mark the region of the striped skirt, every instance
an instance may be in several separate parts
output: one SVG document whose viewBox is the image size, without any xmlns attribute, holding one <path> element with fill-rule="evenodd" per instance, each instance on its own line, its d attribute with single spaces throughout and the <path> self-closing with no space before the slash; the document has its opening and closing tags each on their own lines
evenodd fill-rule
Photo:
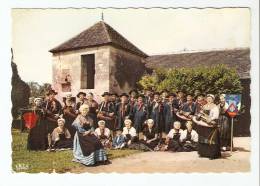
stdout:
<svg viewBox="0 0 260 186">
<path fill-rule="evenodd" d="M 73 153 L 74 159 L 72 161 L 80 163 L 88 166 L 90 165 L 94 165 L 96 162 L 101 161 L 106 161 L 107 159 L 106 151 L 104 149 L 100 149 L 95 151 L 91 153 L 87 156 L 84 156 L 79 142 L 79 138 L 77 132 L 76 133 L 74 137 L 73 149 Z"/>
</svg>

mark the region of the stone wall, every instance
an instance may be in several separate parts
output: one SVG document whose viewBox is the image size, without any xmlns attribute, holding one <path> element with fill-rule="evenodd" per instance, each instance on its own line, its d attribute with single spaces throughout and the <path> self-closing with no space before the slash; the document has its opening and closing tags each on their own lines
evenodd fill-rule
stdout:
<svg viewBox="0 0 260 186">
<path fill-rule="evenodd" d="M 105 91 L 109 91 L 109 46 L 101 46 L 103 47 L 88 48 L 79 50 L 64 52 L 53 54 L 53 87 L 58 93 L 58 99 L 61 100 L 65 96 L 67 92 L 62 91 L 62 83 L 65 84 L 65 74 L 69 73 L 69 77 L 71 92 L 74 96 L 80 91 L 88 92 L 92 92 L 99 97 L 95 99 L 100 99 L 100 95 Z M 88 54 L 95 54 L 95 89 L 80 89 L 81 83 L 81 55 L 85 55 Z"/>
<path fill-rule="evenodd" d="M 110 73 L 109 79 L 110 77 L 109 84 L 109 90 L 110 92 L 114 92 L 119 94 L 123 92 L 129 92 L 131 89 L 136 88 L 136 83 L 146 71 L 146 67 L 145 67 L 144 63 L 142 63 L 143 58 L 139 56 L 123 51 L 123 50 L 112 47 L 110 47 L 110 70 L 109 75 Z"/>
</svg>

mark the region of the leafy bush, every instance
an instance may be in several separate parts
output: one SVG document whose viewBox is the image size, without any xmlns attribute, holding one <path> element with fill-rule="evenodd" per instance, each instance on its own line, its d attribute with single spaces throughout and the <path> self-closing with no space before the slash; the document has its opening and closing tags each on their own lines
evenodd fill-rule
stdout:
<svg viewBox="0 0 260 186">
<path fill-rule="evenodd" d="M 199 90 L 200 92 L 207 93 L 219 94 L 224 93 L 228 94 L 233 93 L 241 93 L 242 88 L 238 74 L 234 68 L 229 68 L 224 65 L 215 65 L 217 66 L 210 67 L 200 66 L 196 68 L 188 68 L 168 69 L 170 70 L 162 69 L 156 69 L 152 74 L 143 76 L 138 83 L 141 88 L 145 89 L 150 88 L 156 91 L 168 90 L 174 92 L 178 90 L 182 90 L 189 93 L 193 93 Z"/>
</svg>

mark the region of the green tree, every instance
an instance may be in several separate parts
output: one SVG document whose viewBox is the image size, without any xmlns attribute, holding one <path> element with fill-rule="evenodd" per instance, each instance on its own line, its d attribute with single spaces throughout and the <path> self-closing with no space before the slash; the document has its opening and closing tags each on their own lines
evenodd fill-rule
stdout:
<svg viewBox="0 0 260 186">
<path fill-rule="evenodd" d="M 39 97 L 43 97 L 46 92 L 51 88 L 51 84 L 47 83 L 45 83 L 41 85 L 39 83 L 35 82 L 28 82 L 29 88 L 30 86 L 31 93 L 31 97 L 35 97 L 33 98 Z"/>
<path fill-rule="evenodd" d="M 241 93 L 242 89 L 238 74 L 234 68 L 229 68 L 224 65 L 215 65 L 217 66 L 210 67 L 200 66 L 196 68 L 183 68 L 164 70 L 161 69 L 155 70 L 153 74 L 149 75 L 144 75 L 138 83 L 140 87 L 145 88 L 151 88 L 157 91 L 161 91 L 165 89 L 174 92 L 178 90 L 182 90 L 189 93 L 193 93 L 197 90 L 207 94 L 208 93 L 218 94 L 225 93 Z"/>
</svg>

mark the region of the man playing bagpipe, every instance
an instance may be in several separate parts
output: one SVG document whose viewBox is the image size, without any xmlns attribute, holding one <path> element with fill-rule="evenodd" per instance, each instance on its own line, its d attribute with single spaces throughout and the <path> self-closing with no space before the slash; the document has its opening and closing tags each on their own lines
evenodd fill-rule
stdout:
<svg viewBox="0 0 260 186">
<path fill-rule="evenodd" d="M 182 128 L 185 128 L 185 123 L 186 121 L 190 121 L 192 118 L 192 117 L 195 113 L 196 108 L 196 104 L 193 102 L 193 98 L 192 94 L 188 94 L 187 97 L 187 101 L 183 104 L 182 108 L 178 111 L 176 115 L 177 115 L 178 119 L 181 123 L 182 124 Z"/>
<path fill-rule="evenodd" d="M 55 97 L 56 94 L 57 96 L 57 92 L 56 91 L 51 89 L 46 95 L 48 96 L 48 98 L 44 103 L 44 107 L 46 120 L 47 132 L 50 138 L 50 135 L 54 129 L 55 128 L 57 127 L 57 120 L 62 113 L 62 107 L 60 103 Z M 50 141 L 50 139 L 48 140 Z"/>
<path fill-rule="evenodd" d="M 104 120 L 106 122 L 107 126 L 110 130 L 114 131 L 115 127 L 114 125 L 115 123 L 115 113 L 113 105 L 109 100 L 109 97 L 111 95 L 107 92 L 105 92 L 102 94 L 103 100 L 99 106 L 98 112 L 97 116 L 98 120 Z"/>
</svg>

